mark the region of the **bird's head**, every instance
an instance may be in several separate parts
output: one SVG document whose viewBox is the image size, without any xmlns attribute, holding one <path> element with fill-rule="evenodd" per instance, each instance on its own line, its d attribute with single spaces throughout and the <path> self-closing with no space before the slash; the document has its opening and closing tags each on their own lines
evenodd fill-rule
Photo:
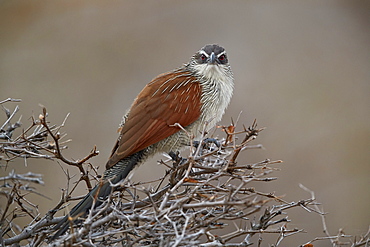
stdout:
<svg viewBox="0 0 370 247">
<path fill-rule="evenodd" d="M 226 72 L 230 70 L 230 67 L 228 62 L 228 58 L 226 52 L 224 48 L 216 44 L 211 44 L 205 46 L 193 55 L 190 62 L 188 66 L 195 72 L 199 75 L 211 79 L 216 79 L 221 76 L 224 76 Z"/>
</svg>

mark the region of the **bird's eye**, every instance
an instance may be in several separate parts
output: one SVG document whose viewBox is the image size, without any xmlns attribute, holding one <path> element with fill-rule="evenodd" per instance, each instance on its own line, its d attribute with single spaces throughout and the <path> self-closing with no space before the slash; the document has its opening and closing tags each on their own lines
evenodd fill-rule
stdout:
<svg viewBox="0 0 370 247">
<path fill-rule="evenodd" d="M 204 61 L 206 60 L 206 57 L 203 53 L 201 56 L 201 60 Z"/>
<path fill-rule="evenodd" d="M 224 56 L 226 55 L 222 55 L 218 58 L 220 62 L 221 61 L 224 61 L 226 57 Z"/>
</svg>

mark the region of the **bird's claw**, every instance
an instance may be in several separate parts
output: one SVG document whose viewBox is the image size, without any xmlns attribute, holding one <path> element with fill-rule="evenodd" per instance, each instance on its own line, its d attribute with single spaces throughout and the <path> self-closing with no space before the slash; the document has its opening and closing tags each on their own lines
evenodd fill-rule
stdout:
<svg viewBox="0 0 370 247">
<path fill-rule="evenodd" d="M 219 141 L 217 139 L 213 138 L 206 138 L 202 140 L 202 143 L 204 146 L 211 143 L 215 144 L 218 147 L 222 146 L 221 145 Z M 193 146 L 196 148 L 198 148 L 200 144 L 200 141 L 193 141 Z"/>
<path fill-rule="evenodd" d="M 183 158 L 180 156 L 178 151 L 176 152 L 172 151 L 171 150 L 168 154 L 174 162 L 178 163 L 179 164 L 180 164 L 185 161 L 188 159 Z"/>
</svg>

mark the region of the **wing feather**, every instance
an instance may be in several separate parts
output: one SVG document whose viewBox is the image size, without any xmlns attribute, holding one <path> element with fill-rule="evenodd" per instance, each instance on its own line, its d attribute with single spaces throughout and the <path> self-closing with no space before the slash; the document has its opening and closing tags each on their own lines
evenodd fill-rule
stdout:
<svg viewBox="0 0 370 247">
<path fill-rule="evenodd" d="M 132 105 L 124 126 L 121 128 L 120 137 L 112 152 L 112 154 L 106 165 L 107 169 L 113 166 L 120 160 L 146 148 L 147 147 L 160 141 L 181 130 L 173 125 L 178 122 L 181 126 L 186 127 L 198 119 L 201 113 L 201 88 L 195 77 L 188 74 L 182 71 L 175 71 L 175 72 L 163 74 L 152 80 L 140 93 Z"/>
</svg>

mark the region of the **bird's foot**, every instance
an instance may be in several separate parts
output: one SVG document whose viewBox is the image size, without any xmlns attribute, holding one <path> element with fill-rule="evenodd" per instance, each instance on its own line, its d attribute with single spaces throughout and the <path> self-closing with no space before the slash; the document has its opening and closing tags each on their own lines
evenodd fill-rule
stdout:
<svg viewBox="0 0 370 247">
<path fill-rule="evenodd" d="M 187 159 L 183 158 L 178 154 L 181 154 L 177 151 L 178 152 L 170 151 L 168 154 L 172 159 L 175 163 L 180 164 L 181 164 L 187 161 Z"/>
<path fill-rule="evenodd" d="M 194 147 L 196 148 L 200 147 L 199 146 L 201 142 L 203 146 L 204 147 L 209 144 L 213 143 L 214 144 L 218 147 L 222 146 L 221 145 L 219 141 L 217 139 L 213 138 L 206 138 L 201 141 L 203 142 L 198 141 L 194 141 L 193 144 Z"/>
</svg>

